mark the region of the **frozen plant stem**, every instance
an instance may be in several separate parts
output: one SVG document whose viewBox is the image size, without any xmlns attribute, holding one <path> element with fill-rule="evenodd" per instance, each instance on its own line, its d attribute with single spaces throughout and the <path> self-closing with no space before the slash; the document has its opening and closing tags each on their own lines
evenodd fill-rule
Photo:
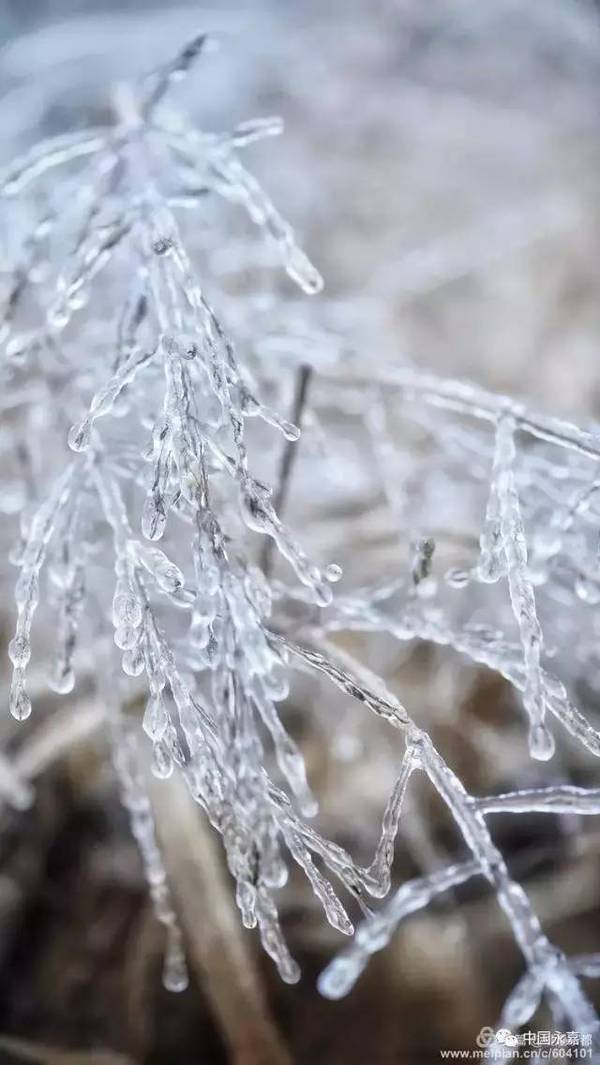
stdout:
<svg viewBox="0 0 600 1065">
<path fill-rule="evenodd" d="M 545 723 L 546 708 L 541 664 L 542 632 L 537 613 L 534 591 L 528 573 L 528 553 L 519 499 L 516 487 L 514 466 L 516 457 L 514 418 L 509 414 L 499 417 L 496 433 L 496 450 L 491 494 L 496 495 L 499 518 L 499 536 L 505 558 L 510 597 L 523 649 L 525 682 L 523 702 L 530 719 L 529 745 L 532 756 L 540 760 L 548 760 L 554 752 L 554 740 Z"/>
<path fill-rule="evenodd" d="M 450 811 L 482 875 L 489 881 L 506 916 L 529 969 L 539 974 L 551 999 L 555 996 L 561 1003 L 575 1029 L 594 1032 L 598 1029 L 594 1010 L 569 967 L 565 956 L 552 945 L 545 935 L 523 889 L 511 878 L 501 853 L 493 842 L 483 815 L 456 775 L 445 762 L 426 734 L 417 728 L 392 694 L 380 688 L 375 691 L 362 681 L 363 668 L 344 651 L 339 657 L 340 664 L 317 651 L 283 640 L 290 653 L 302 663 L 311 665 L 330 679 L 337 687 L 358 699 L 373 712 L 406 733 L 422 768 Z M 349 990 L 360 970 L 346 964 L 346 957 L 343 952 L 320 979 L 322 993 L 337 997 Z M 377 915 L 368 920 L 362 941 L 368 954 L 378 948 Z M 458 879 L 449 878 L 448 887 L 465 878 L 461 872 Z M 372 944 L 368 932 L 370 921 L 375 929 Z M 353 946 L 348 949 L 352 958 L 357 948 Z M 349 672 L 350 663 L 355 667 L 355 675 Z M 469 865 L 465 872 L 470 876 L 473 869 Z"/>
<path fill-rule="evenodd" d="M 277 476 L 274 509 L 281 519 L 284 513 L 294 465 L 297 459 L 299 441 L 287 440 L 284 446 Z M 308 398 L 312 369 L 308 364 L 302 364 L 297 372 L 294 394 L 290 419 L 292 424 L 301 430 L 304 411 Z M 271 538 L 266 538 L 263 544 L 261 556 L 261 567 L 266 577 L 270 577 L 272 568 L 275 543 Z"/>
<path fill-rule="evenodd" d="M 375 383 L 382 387 L 399 390 L 413 400 L 417 397 L 431 406 L 468 415 L 474 419 L 495 423 L 504 414 L 511 414 L 518 427 L 536 438 L 600 461 L 600 435 L 583 429 L 563 419 L 531 411 L 522 403 L 501 394 L 497 394 L 464 381 L 441 377 L 407 368 L 399 367 L 376 373 L 374 381 L 359 374 L 347 373 L 342 376 L 329 372 L 322 375 L 340 388 L 369 389 Z"/>
</svg>

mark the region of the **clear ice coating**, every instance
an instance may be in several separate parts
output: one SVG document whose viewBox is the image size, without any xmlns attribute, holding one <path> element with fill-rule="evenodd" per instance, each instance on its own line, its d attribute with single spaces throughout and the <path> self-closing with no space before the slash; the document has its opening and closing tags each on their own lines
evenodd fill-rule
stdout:
<svg viewBox="0 0 600 1065">
<path fill-rule="evenodd" d="M 2 430 L 0 445 L 15 461 L 1 495 L 6 514 L 20 513 L 20 537 L 7 559 L 18 568 L 9 711 L 20 722 L 30 717 L 33 620 L 51 612 L 53 644 L 48 685 L 64 697 L 76 688 L 80 651 L 92 659 L 94 683 L 107 709 L 113 762 L 156 912 L 166 931 L 164 982 L 174 992 L 187 986 L 184 949 L 141 767 L 146 743 L 157 779 L 179 773 L 221 839 L 243 925 L 254 928 L 285 982 L 295 983 L 301 974 L 285 942 L 276 902 L 292 862 L 301 869 L 328 922 L 350 942 L 319 979 L 321 993 L 333 999 L 348 991 L 375 952 L 384 948 L 402 920 L 473 876 L 482 878 L 499 901 L 523 956 L 525 972 L 506 1001 L 501 1020 L 508 1027 L 528 1022 L 541 999 L 557 1002 L 576 1031 L 594 1031 L 596 1019 L 577 977 L 600 975 L 597 955 L 567 960 L 549 941 L 523 888 L 513 879 L 489 829 L 488 816 L 538 812 L 600 814 L 599 789 L 554 783 L 486 796 L 472 796 L 396 695 L 335 640 L 336 633 L 381 633 L 402 645 L 420 641 L 438 653 L 441 671 L 450 659 L 494 671 L 511 684 L 527 715 L 530 754 L 540 762 L 553 758 L 555 740 L 547 722 L 563 727 L 588 754 L 600 756 L 600 734 L 571 700 L 581 666 L 600 686 L 599 623 L 592 609 L 600 600 L 598 536 L 600 439 L 594 433 L 472 385 L 398 365 L 372 366 L 368 379 L 339 354 L 353 343 L 353 326 L 320 328 L 290 296 L 221 289 L 215 264 L 231 242 L 234 266 L 261 265 L 259 238 L 303 294 L 319 293 L 323 281 L 298 243 L 293 229 L 240 159 L 246 145 L 282 132 L 278 118 L 254 119 L 221 134 L 205 133 L 162 105 L 207 48 L 204 33 L 120 100 L 115 125 L 47 139 L 13 162 L 0 179 L 0 210 L 15 210 L 16 243 L 0 335 L 4 384 L 0 410 L 22 413 Z M 298 672 L 322 683 L 314 700 L 325 737 L 341 699 L 379 717 L 406 739 L 370 862 L 364 866 L 316 827 L 318 811 L 292 713 Z M 361 424 L 362 441 L 397 544 L 369 583 L 358 583 L 354 558 L 342 567 L 313 553 L 309 521 L 312 504 L 324 506 L 332 485 L 359 492 L 364 463 L 320 425 L 329 410 Z M 392 888 L 396 840 L 411 816 L 410 791 L 415 775 L 429 783 L 452 814 L 469 856 Z M 281 512 L 282 484 L 263 482 L 254 439 L 270 431 L 285 476 L 304 487 L 290 522 L 306 522 L 298 540 Z M 451 568 L 442 560 L 456 527 L 455 469 L 461 468 L 469 547 Z M 31 784 L 3 757 L 0 761 L 0 793 L 19 810 L 33 802 Z M 290 413 L 295 377 L 308 365 L 315 373 L 319 398 Z M 241 251 L 227 228 L 234 204 L 254 223 Z M 413 453 L 400 431 L 408 423 L 427 439 L 434 456 Z M 293 450 L 319 458 L 318 474 L 290 469 Z M 144 691 L 139 720 L 122 705 L 133 681 Z M 274 543 L 277 573 L 256 565 L 265 537 Z M 195 244 L 184 218 L 189 210 L 211 222 Z M 35 329 L 23 309 L 26 296 L 40 300 Z M 334 302 L 323 300 L 325 320 L 339 321 Z M 570 641 L 576 649 L 569 664 L 563 649 Z M 57 381 L 66 402 L 53 402 Z M 364 914 L 357 928 L 350 903 Z"/>
</svg>

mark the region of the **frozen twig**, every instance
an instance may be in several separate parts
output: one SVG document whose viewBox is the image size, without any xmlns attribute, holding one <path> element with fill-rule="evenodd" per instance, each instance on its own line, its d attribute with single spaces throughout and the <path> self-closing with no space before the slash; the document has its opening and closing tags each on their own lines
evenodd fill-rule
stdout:
<svg viewBox="0 0 600 1065">
<path fill-rule="evenodd" d="M 276 513 L 281 517 L 285 510 L 293 468 L 297 455 L 298 447 L 293 440 L 288 440 L 284 446 L 277 475 L 274 505 Z M 292 424 L 301 429 L 303 414 L 307 401 L 312 371 L 311 367 L 304 365 L 298 370 L 290 418 Z M 273 540 L 269 539 L 264 542 L 261 558 L 261 567 L 266 576 L 270 576 L 274 545 Z"/>
</svg>

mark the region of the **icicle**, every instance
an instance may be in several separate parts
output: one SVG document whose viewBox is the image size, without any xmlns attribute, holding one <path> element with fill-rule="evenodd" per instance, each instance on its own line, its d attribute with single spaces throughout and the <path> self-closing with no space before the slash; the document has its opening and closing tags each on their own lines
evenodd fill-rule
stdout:
<svg viewBox="0 0 600 1065">
<path fill-rule="evenodd" d="M 256 911 L 261 941 L 266 952 L 274 961 L 283 981 L 289 984 L 297 983 L 300 978 L 300 971 L 298 965 L 292 958 L 288 950 L 282 935 L 275 907 L 270 893 L 266 888 L 259 885 L 257 892 L 257 898 Z"/>
<path fill-rule="evenodd" d="M 46 139 L 38 144 L 23 156 L 15 160 L 0 179 L 0 196 L 14 196 L 21 192 L 30 183 L 50 170 L 79 158 L 100 152 L 108 143 L 109 129 L 100 129 L 96 131 L 88 129 Z"/>
<path fill-rule="evenodd" d="M 39 576 L 45 560 L 49 544 L 54 532 L 58 516 L 69 500 L 75 477 L 75 467 L 69 464 L 46 499 L 39 507 L 33 516 L 28 530 L 27 541 L 20 560 L 21 571 L 15 593 L 18 615 L 15 635 L 9 645 L 9 656 L 14 666 L 9 703 L 11 713 L 19 721 L 25 720 L 31 714 L 31 703 L 25 688 L 25 670 L 31 656 L 31 627 L 39 596 Z"/>
<path fill-rule="evenodd" d="M 311 592 L 315 602 L 322 607 L 331 603 L 332 593 L 328 583 L 318 568 L 309 562 L 308 558 L 278 518 L 266 492 L 256 482 L 247 477 L 242 487 L 241 509 L 244 522 L 252 530 L 269 535 L 273 538 L 280 552 L 292 566 L 298 578 Z"/>
<path fill-rule="evenodd" d="M 404 798 L 410 777 L 415 769 L 419 767 L 419 747 L 408 741 L 400 773 L 387 804 L 383 818 L 381 836 L 377 846 L 374 858 L 368 870 L 369 875 L 377 886 L 377 891 L 373 886 L 369 887 L 372 894 L 383 897 L 389 892 L 391 881 L 391 869 L 393 861 L 395 841 Z"/>
<path fill-rule="evenodd" d="M 72 568 L 68 576 L 67 583 L 62 596 L 61 607 L 59 619 L 59 645 L 54 672 L 49 682 L 53 690 L 61 694 L 67 694 L 73 690 L 75 683 L 75 677 L 72 664 L 73 656 L 76 644 L 80 616 L 84 603 L 85 589 L 84 568 L 81 563 L 76 563 Z"/>
<path fill-rule="evenodd" d="M 122 389 L 132 382 L 140 369 L 147 364 L 154 357 L 155 351 L 145 352 L 138 350 L 131 353 L 115 373 L 109 382 L 96 392 L 90 403 L 89 412 L 81 422 L 71 428 L 68 437 L 68 442 L 71 449 L 77 452 L 85 450 L 89 447 L 92 429 L 97 419 L 110 413 Z"/>
<path fill-rule="evenodd" d="M 500 418 L 497 425 L 495 467 L 497 475 L 497 488 L 501 538 L 506 564 L 511 603 L 518 626 L 524 655 L 525 673 L 524 706 L 530 718 L 530 749 L 532 756 L 540 760 L 550 759 L 554 752 L 554 740 L 545 723 L 545 701 L 541 665 L 542 633 L 537 615 L 535 599 L 527 568 L 527 545 L 514 476 L 514 465 L 516 454 L 514 439 L 515 421 L 509 414 Z"/>
<path fill-rule="evenodd" d="M 90 235 L 90 239 L 74 252 L 70 268 L 60 275 L 57 282 L 56 299 L 47 312 L 48 324 L 58 330 L 62 330 L 68 325 L 74 312 L 84 306 L 87 301 L 90 286 L 96 276 L 109 262 L 114 251 L 130 231 L 134 219 L 125 217 L 99 228 Z"/>
<path fill-rule="evenodd" d="M 243 166 L 233 153 L 224 151 L 211 157 L 211 168 L 214 173 L 217 191 L 227 198 L 244 206 L 253 222 L 262 228 L 278 249 L 285 270 L 306 294 L 316 294 L 323 289 L 323 279 L 296 242 L 293 229 L 282 217 L 256 180 Z"/>
<path fill-rule="evenodd" d="M 499 1026 L 513 1028 L 518 1028 L 528 1023 L 533 1016 L 539 1005 L 544 988 L 544 974 L 534 967 L 526 972 L 512 990 L 503 1007 L 500 1020 Z"/>
<path fill-rule="evenodd" d="M 286 843 L 294 859 L 304 871 L 316 896 L 322 905 L 329 923 L 339 931 L 347 935 L 353 935 L 354 928 L 347 914 L 333 890 L 330 883 L 321 875 L 315 866 L 308 850 L 297 835 L 288 831 L 285 835 Z"/>
<path fill-rule="evenodd" d="M 600 788 L 582 788 L 569 785 L 556 785 L 546 787 L 522 789 L 517 791 L 474 799 L 473 803 L 484 813 L 508 813 L 515 814 L 522 813 L 541 812 L 585 815 L 590 814 L 600 814 Z"/>
<path fill-rule="evenodd" d="M 119 782 L 123 803 L 129 813 L 132 832 L 139 849 L 156 918 L 165 926 L 167 938 L 163 971 L 163 983 L 168 990 L 178 992 L 187 988 L 188 980 L 182 936 L 174 909 L 166 872 L 157 839 L 151 804 L 140 767 L 137 738 L 122 716 L 121 710 L 109 691 L 109 680 L 107 676 L 103 682 L 110 714 L 111 740 L 113 761 Z"/>
<path fill-rule="evenodd" d="M 150 739 L 154 742 L 159 742 L 164 736 L 169 724 L 168 714 L 162 697 L 158 694 L 154 694 L 149 697 L 145 710 L 143 721 L 143 726 L 144 730 Z"/>
<path fill-rule="evenodd" d="M 334 959 L 321 974 L 318 981 L 318 990 L 326 998 L 339 999 L 348 993 L 366 967 L 371 956 L 385 948 L 403 918 L 416 911 L 425 908 L 433 898 L 477 874 L 479 867 L 476 862 L 464 862 L 404 884 L 381 911 L 359 926 L 353 942 Z"/>
<path fill-rule="evenodd" d="M 244 147 L 256 141 L 269 137 L 282 135 L 284 128 L 284 122 L 280 116 L 266 116 L 245 121 L 237 125 L 231 134 L 226 134 L 224 139 L 231 142 L 237 148 Z"/>
<path fill-rule="evenodd" d="M 256 684 L 252 694 L 252 698 L 264 723 L 270 732 L 275 749 L 278 764 L 281 770 L 297 798 L 302 812 L 309 817 L 315 816 L 318 810 L 317 804 L 309 788 L 307 781 L 304 760 L 298 748 L 286 731 L 271 701 L 262 694 Z"/>
</svg>

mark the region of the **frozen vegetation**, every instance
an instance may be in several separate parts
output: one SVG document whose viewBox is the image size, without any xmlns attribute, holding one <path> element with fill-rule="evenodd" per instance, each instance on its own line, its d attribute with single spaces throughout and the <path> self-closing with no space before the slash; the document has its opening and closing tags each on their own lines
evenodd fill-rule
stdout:
<svg viewBox="0 0 600 1065">
<path fill-rule="evenodd" d="M 354 634 L 384 634 L 403 645 L 421 641 L 500 675 L 514 690 L 523 714 L 519 742 L 533 760 L 552 765 L 566 738 L 588 769 L 600 754 L 600 733 L 575 698 L 582 676 L 596 689 L 600 679 L 598 604 L 600 600 L 600 435 L 474 384 L 425 372 L 399 359 L 365 362 L 354 348 L 351 311 L 329 296 L 291 226 L 243 161 L 245 148 L 283 130 L 277 117 L 251 119 L 222 134 L 197 130 L 177 107 L 178 81 L 201 77 L 202 56 L 212 41 L 202 34 L 141 83 L 115 86 L 111 122 L 46 139 L 10 163 L 0 181 L 0 206 L 11 269 L 4 282 L 2 331 L 2 504 L 8 528 L 18 515 L 21 537 L 6 556 L 17 571 L 9 708 L 19 722 L 35 715 L 35 692 L 44 689 L 31 648 L 38 623 L 45 626 L 50 689 L 64 696 L 77 691 L 79 667 L 96 694 L 157 917 L 167 928 L 164 983 L 175 992 L 187 986 L 185 947 L 155 826 L 143 763 L 149 748 L 156 778 L 179 774 L 222 841 L 243 926 L 255 929 L 284 981 L 295 983 L 301 975 L 281 930 L 277 901 L 292 862 L 301 868 L 330 925 L 349 939 L 318 980 L 323 996 L 343 996 L 402 921 L 473 877 L 488 881 L 523 956 L 523 976 L 507 996 L 500 1023 L 511 1028 L 528 1023 L 543 998 L 559 1027 L 595 1032 L 597 1017 L 579 977 L 597 975 L 597 955 L 569 957 L 551 942 L 494 840 L 495 816 L 600 814 L 600 788 L 555 781 L 491 795 L 470 794 L 427 731 L 428 711 L 354 655 Z M 370 860 L 360 861 L 319 831 L 318 806 L 287 708 L 299 673 L 308 678 L 312 715 L 333 714 L 332 689 L 400 734 L 404 747 Z M 298 483 L 310 510 L 310 478 L 363 485 L 362 457 L 336 438 L 336 426 L 354 426 L 370 456 L 371 469 L 402 550 L 360 580 L 360 546 L 343 571 L 302 509 L 287 521 Z M 403 883 L 393 875 L 396 840 L 407 812 L 404 801 L 418 775 L 441 797 L 464 841 L 463 855 Z M 25 755 L 3 757 L 0 781 L 3 796 L 20 810 L 36 801 Z M 252 270 L 283 270 L 302 294 L 277 285 L 267 299 L 252 289 Z M 231 219 L 241 210 L 253 225 L 230 240 Z M 226 249 L 239 285 L 224 283 Z M 265 454 L 280 455 L 265 482 Z M 64 734 L 77 733 L 77 702 Z"/>
</svg>

